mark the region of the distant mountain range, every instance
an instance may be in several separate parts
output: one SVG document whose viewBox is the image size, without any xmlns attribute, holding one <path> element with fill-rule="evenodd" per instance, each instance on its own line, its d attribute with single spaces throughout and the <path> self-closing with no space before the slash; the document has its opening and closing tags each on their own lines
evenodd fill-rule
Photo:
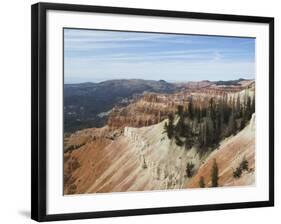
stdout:
<svg viewBox="0 0 281 224">
<path fill-rule="evenodd" d="M 116 105 L 124 103 L 137 94 L 141 94 L 144 92 L 169 93 L 173 92 L 178 88 L 174 84 L 168 83 L 162 80 L 157 81 L 134 79 L 127 80 L 111 80 L 98 83 L 64 84 L 64 128 L 65 132 L 70 132 L 89 127 L 100 127 L 104 125 L 105 117 L 98 116 L 98 114 L 111 110 Z"/>
<path fill-rule="evenodd" d="M 92 127 L 102 127 L 105 123 L 107 119 L 107 114 L 116 106 L 125 106 L 130 103 L 133 98 L 145 92 L 164 93 L 173 93 L 183 89 L 194 88 L 200 88 L 208 86 L 221 85 L 234 85 L 239 86 L 241 82 L 245 81 L 244 79 L 225 81 L 220 81 L 216 82 L 206 81 L 179 83 L 170 83 L 163 80 L 158 81 L 137 79 L 122 79 L 118 80 L 110 80 L 98 83 L 91 83 L 91 82 L 76 84 L 64 84 L 64 132 L 73 132 L 77 130 Z"/>
</svg>

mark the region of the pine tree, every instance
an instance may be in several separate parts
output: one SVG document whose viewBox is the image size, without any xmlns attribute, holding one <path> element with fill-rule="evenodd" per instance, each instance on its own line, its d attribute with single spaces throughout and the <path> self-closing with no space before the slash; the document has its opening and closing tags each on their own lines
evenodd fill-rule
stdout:
<svg viewBox="0 0 281 224">
<path fill-rule="evenodd" d="M 204 146 L 207 146 L 209 143 L 210 134 L 208 124 L 208 123 L 205 119 L 204 132 Z"/>
<path fill-rule="evenodd" d="M 164 132 L 162 133 L 167 133 L 168 136 L 168 125 L 166 121 L 164 124 Z"/>
<path fill-rule="evenodd" d="M 242 116 L 241 111 L 241 110 L 240 95 L 238 95 L 236 102 L 236 109 L 235 107 L 236 113 L 236 118 L 240 118 Z"/>
<path fill-rule="evenodd" d="M 207 117 L 206 122 L 206 134 L 205 138 L 206 136 L 206 141 L 205 145 L 207 146 L 211 146 L 214 142 L 214 136 L 215 134 L 212 120 L 210 120 L 212 119 Z"/>
<path fill-rule="evenodd" d="M 211 173 L 211 177 L 212 187 L 218 187 L 218 179 L 219 181 L 218 172 L 219 172 L 217 162 L 216 164 L 216 159 L 214 159 L 213 162 Z"/>
<path fill-rule="evenodd" d="M 197 119 L 199 124 L 201 122 L 202 114 L 201 106 L 198 110 L 197 115 Z"/>
<path fill-rule="evenodd" d="M 182 137 L 186 136 L 185 135 L 185 127 L 183 117 L 180 117 L 177 124 L 176 125 L 175 130 L 178 135 Z"/>
<path fill-rule="evenodd" d="M 245 119 L 243 116 L 241 119 L 240 126 L 240 130 L 242 130 L 244 128 L 246 124 Z"/>
<path fill-rule="evenodd" d="M 240 166 L 241 170 L 244 170 L 248 171 L 248 161 L 247 161 L 245 156 L 244 155 L 242 162 L 241 161 Z"/>
<path fill-rule="evenodd" d="M 243 171 L 248 171 L 248 161 L 247 161 L 245 156 L 244 155 L 243 159 L 239 165 L 235 170 L 233 173 L 233 177 L 236 178 L 240 178 L 242 174 Z"/>
<path fill-rule="evenodd" d="M 210 115 L 211 120 L 214 122 L 215 122 L 216 118 L 216 108 L 217 110 L 216 106 L 217 107 L 213 97 L 210 99 L 209 105 Z"/>
<path fill-rule="evenodd" d="M 248 122 L 251 118 L 251 97 L 249 96 L 246 97 L 245 106 L 245 116 L 247 117 L 245 117 Z"/>
<path fill-rule="evenodd" d="M 204 137 L 203 128 L 203 124 L 199 124 L 199 128 L 198 141 L 199 147 L 202 147 L 204 144 Z"/>
<path fill-rule="evenodd" d="M 176 135 L 175 137 L 175 141 L 176 145 L 181 146 L 183 146 L 183 143 L 180 138 Z"/>
<path fill-rule="evenodd" d="M 231 114 L 230 107 L 228 105 L 228 99 L 227 94 L 223 102 L 223 110 L 222 108 L 223 112 L 223 122 L 224 124 L 228 124 L 230 115 Z"/>
<path fill-rule="evenodd" d="M 252 100 L 251 109 L 251 114 L 255 113 L 255 95 L 254 95 Z"/>
<path fill-rule="evenodd" d="M 199 182 L 199 186 L 200 188 L 204 188 L 205 186 L 204 178 L 205 177 L 201 176 Z"/>
<path fill-rule="evenodd" d="M 188 162 L 186 168 L 186 174 L 188 178 L 189 176 L 189 178 L 193 176 L 193 172 L 194 164 L 192 162 Z"/>
<path fill-rule="evenodd" d="M 178 105 L 177 110 L 177 115 L 181 118 L 183 115 L 183 106 L 182 105 Z"/>
<path fill-rule="evenodd" d="M 231 113 L 229 120 L 228 127 L 228 131 L 227 136 L 230 136 L 231 134 L 235 134 L 237 130 L 237 126 L 235 118 L 233 113 Z"/>
<path fill-rule="evenodd" d="M 167 133 L 168 138 L 171 139 L 173 137 L 174 133 L 174 123 L 173 125 L 174 121 L 174 118 L 172 114 L 169 114 L 168 118 Z"/>
<path fill-rule="evenodd" d="M 189 101 L 188 108 L 188 115 L 191 120 L 192 120 L 194 116 L 193 117 L 194 114 L 193 101 L 191 96 Z"/>
<path fill-rule="evenodd" d="M 219 110 L 218 109 L 217 115 L 218 113 L 217 117 L 216 130 L 216 141 L 217 143 L 220 139 L 222 131 L 222 121 L 221 116 L 222 116 Z"/>
</svg>

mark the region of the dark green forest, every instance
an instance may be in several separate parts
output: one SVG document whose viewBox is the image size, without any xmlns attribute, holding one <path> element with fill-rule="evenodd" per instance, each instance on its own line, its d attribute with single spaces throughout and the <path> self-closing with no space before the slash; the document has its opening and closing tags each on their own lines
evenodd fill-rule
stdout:
<svg viewBox="0 0 281 224">
<path fill-rule="evenodd" d="M 201 154 L 209 150 L 217 147 L 220 141 L 229 136 L 237 134 L 241 130 L 247 125 L 255 111 L 255 96 L 251 97 L 247 94 L 244 95 L 242 100 L 240 94 L 236 97 L 230 97 L 226 94 L 220 97 L 210 98 L 207 103 L 201 104 L 195 103 L 192 95 L 189 99 L 188 106 L 178 105 L 177 110 L 174 114 L 169 114 L 168 118 L 168 122 L 165 122 L 164 127 L 164 131 L 167 135 L 169 139 L 174 140 L 178 146 L 183 146 L 187 149 L 189 149 L 193 146 L 195 146 Z"/>
</svg>

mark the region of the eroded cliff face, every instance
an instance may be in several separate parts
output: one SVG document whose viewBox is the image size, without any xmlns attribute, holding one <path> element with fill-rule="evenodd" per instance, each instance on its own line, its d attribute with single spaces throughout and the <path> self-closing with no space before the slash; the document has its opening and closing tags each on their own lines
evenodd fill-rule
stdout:
<svg viewBox="0 0 281 224">
<path fill-rule="evenodd" d="M 183 89 L 178 92 L 169 94 L 159 93 L 145 93 L 134 98 L 130 104 L 124 107 L 117 107 L 113 108 L 109 115 L 107 122 L 107 125 L 112 128 L 139 127 L 149 126 L 160 122 L 167 118 L 170 113 L 174 113 L 177 109 L 178 105 L 182 105 L 186 110 L 192 96 L 194 106 L 198 107 L 202 107 L 206 106 L 211 98 L 213 98 L 217 100 L 227 95 L 229 100 L 233 97 L 241 96 L 241 102 L 243 102 L 243 97 L 247 91 L 247 95 L 253 95 L 254 91 L 254 82 L 245 80 L 239 83 L 239 86 L 220 86 L 207 82 L 198 82 L 186 84 L 177 84 Z"/>
</svg>

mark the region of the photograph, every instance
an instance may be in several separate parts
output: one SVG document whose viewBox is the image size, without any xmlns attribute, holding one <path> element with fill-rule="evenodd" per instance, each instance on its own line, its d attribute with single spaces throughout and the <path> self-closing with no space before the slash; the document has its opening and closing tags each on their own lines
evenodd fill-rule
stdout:
<svg viewBox="0 0 281 224">
<path fill-rule="evenodd" d="M 63 171 L 57 171 L 63 173 L 63 195 L 127 192 L 183 190 L 205 188 L 240 187 L 255 186 L 256 167 L 255 148 L 255 77 L 256 63 L 255 59 L 256 39 L 252 37 L 205 35 L 182 33 L 158 33 L 138 31 L 85 29 L 64 27 L 63 33 Z"/>
</svg>

